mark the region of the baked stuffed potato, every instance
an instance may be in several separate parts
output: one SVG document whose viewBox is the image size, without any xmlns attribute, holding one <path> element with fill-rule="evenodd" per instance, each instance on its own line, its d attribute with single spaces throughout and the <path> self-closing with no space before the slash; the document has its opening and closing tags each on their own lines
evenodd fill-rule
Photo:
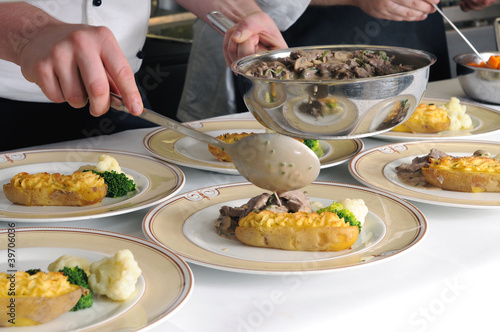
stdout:
<svg viewBox="0 0 500 332">
<path fill-rule="evenodd" d="M 290 250 L 315 251 L 338 251 L 350 248 L 357 240 L 359 233 L 359 226 L 352 226 L 334 213 L 327 211 L 320 214 L 313 212 L 277 213 L 267 210 L 263 210 L 258 213 L 252 212 L 239 220 L 235 233 L 236 238 L 243 243 L 248 245 L 262 247 Z"/>
<path fill-rule="evenodd" d="M 464 192 L 500 192 L 500 161 L 489 157 L 473 155 L 466 157 L 457 157 L 447 156 L 437 159 L 433 158 L 429 158 L 429 164 L 422 167 L 422 172 L 428 182 L 437 187 L 448 190 Z"/>
<path fill-rule="evenodd" d="M 85 291 L 83 288 L 69 283 L 66 276 L 59 272 L 41 272 L 31 275 L 26 272 L 17 272 L 13 274 L 0 273 L 0 327 L 15 326 L 26 326 L 42 324 L 50 321 L 69 311 L 73 308 Z"/>
<path fill-rule="evenodd" d="M 19 173 L 12 178 L 11 181 L 3 186 L 3 190 L 6 197 L 14 203 L 29 206 L 83 206 L 95 204 L 102 201 L 107 192 L 107 187 L 103 178 L 92 172 L 83 172 L 77 171 L 70 175 L 65 175 L 57 173 L 50 174 L 45 172 L 35 174 L 31 174 L 24 172 Z"/>
</svg>

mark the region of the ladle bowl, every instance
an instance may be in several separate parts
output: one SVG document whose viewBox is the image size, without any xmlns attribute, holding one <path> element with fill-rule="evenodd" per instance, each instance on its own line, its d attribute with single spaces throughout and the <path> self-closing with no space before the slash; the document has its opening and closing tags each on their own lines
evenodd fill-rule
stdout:
<svg viewBox="0 0 500 332">
<path fill-rule="evenodd" d="M 231 144 L 225 143 L 214 137 L 198 131 L 160 114 L 145 108 L 140 117 L 158 125 L 163 126 L 222 149 L 230 156 L 235 167 L 244 178 L 261 188 L 275 192 L 283 192 L 302 188 L 313 182 L 320 173 L 320 162 L 315 153 L 303 143 L 293 138 L 279 134 L 256 134 L 245 137 Z M 121 97 L 115 93 L 111 93 L 111 106 L 118 110 L 128 112 Z"/>
</svg>

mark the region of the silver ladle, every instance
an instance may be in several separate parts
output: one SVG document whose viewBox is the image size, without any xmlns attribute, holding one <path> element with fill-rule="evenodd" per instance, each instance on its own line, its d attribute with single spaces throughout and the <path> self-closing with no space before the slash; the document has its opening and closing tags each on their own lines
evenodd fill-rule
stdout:
<svg viewBox="0 0 500 332">
<path fill-rule="evenodd" d="M 216 138 L 198 131 L 151 110 L 144 108 L 139 117 L 159 125 L 220 148 L 230 156 L 235 167 L 244 178 L 261 188 L 275 192 L 283 192 L 302 188 L 308 185 L 316 179 L 320 171 L 320 162 L 315 153 L 303 143 L 293 138 L 279 134 L 256 134 L 248 136 L 231 144 L 224 143 Z M 120 96 L 111 92 L 111 106 L 120 111 L 129 112 Z"/>
</svg>

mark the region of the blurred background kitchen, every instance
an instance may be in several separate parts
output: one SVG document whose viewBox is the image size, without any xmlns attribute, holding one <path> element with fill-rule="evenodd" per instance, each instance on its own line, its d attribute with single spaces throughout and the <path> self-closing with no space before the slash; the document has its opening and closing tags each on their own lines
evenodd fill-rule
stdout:
<svg viewBox="0 0 500 332">
<path fill-rule="evenodd" d="M 195 16 L 186 11 L 172 0 L 151 0 L 151 16 L 147 39 L 142 52 L 144 59 L 143 65 L 138 74 L 139 82 L 145 91 L 153 109 L 158 112 L 175 119 L 177 109 L 183 88 L 188 59 L 192 40 L 192 26 Z M 500 0 L 485 10 L 478 11 L 462 12 L 459 6 L 460 0 L 441 0 L 441 5 L 444 12 L 470 41 L 479 52 L 498 51 L 500 43 L 500 32 Z M 450 58 L 450 66 L 452 77 L 456 76 L 455 63 L 451 60 L 455 55 L 471 52 L 470 48 L 461 38 L 456 31 L 446 24 L 447 45 Z"/>
</svg>

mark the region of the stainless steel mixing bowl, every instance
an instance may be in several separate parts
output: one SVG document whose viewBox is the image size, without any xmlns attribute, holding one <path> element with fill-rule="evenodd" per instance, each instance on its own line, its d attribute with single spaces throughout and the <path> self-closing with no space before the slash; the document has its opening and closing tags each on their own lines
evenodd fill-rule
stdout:
<svg viewBox="0 0 500 332">
<path fill-rule="evenodd" d="M 489 103 L 500 104 L 500 70 L 476 67 L 467 65 L 467 63 L 482 62 L 475 53 L 456 55 L 454 58 L 456 65 L 458 79 L 463 90 L 468 96 L 479 101 Z M 486 60 L 492 55 L 500 55 L 500 52 L 483 52 L 485 53 L 480 53 L 481 57 Z"/>
<path fill-rule="evenodd" d="M 323 46 L 301 47 L 256 54 L 241 59 L 232 64 L 232 69 L 238 76 L 239 86 L 247 107 L 257 120 L 267 127 L 277 132 L 290 136 L 313 139 L 342 139 L 371 136 L 387 131 L 408 119 L 419 103 L 426 89 L 429 76 L 429 68 L 436 60 L 435 56 L 424 51 L 396 47 L 361 45 L 325 45 Z M 343 50 L 347 51 L 362 50 L 384 51 L 390 56 L 395 55 L 393 64 L 412 65 L 414 69 L 407 72 L 375 77 L 340 80 L 331 79 L 327 80 L 285 80 L 254 77 L 246 74 L 248 68 L 257 62 L 270 60 L 287 56 L 297 49 L 306 50 Z M 301 105 L 320 98 L 334 98 L 339 106 L 336 112 L 318 118 L 299 110 Z M 267 97 L 271 92 L 276 97 L 271 100 Z"/>
</svg>

